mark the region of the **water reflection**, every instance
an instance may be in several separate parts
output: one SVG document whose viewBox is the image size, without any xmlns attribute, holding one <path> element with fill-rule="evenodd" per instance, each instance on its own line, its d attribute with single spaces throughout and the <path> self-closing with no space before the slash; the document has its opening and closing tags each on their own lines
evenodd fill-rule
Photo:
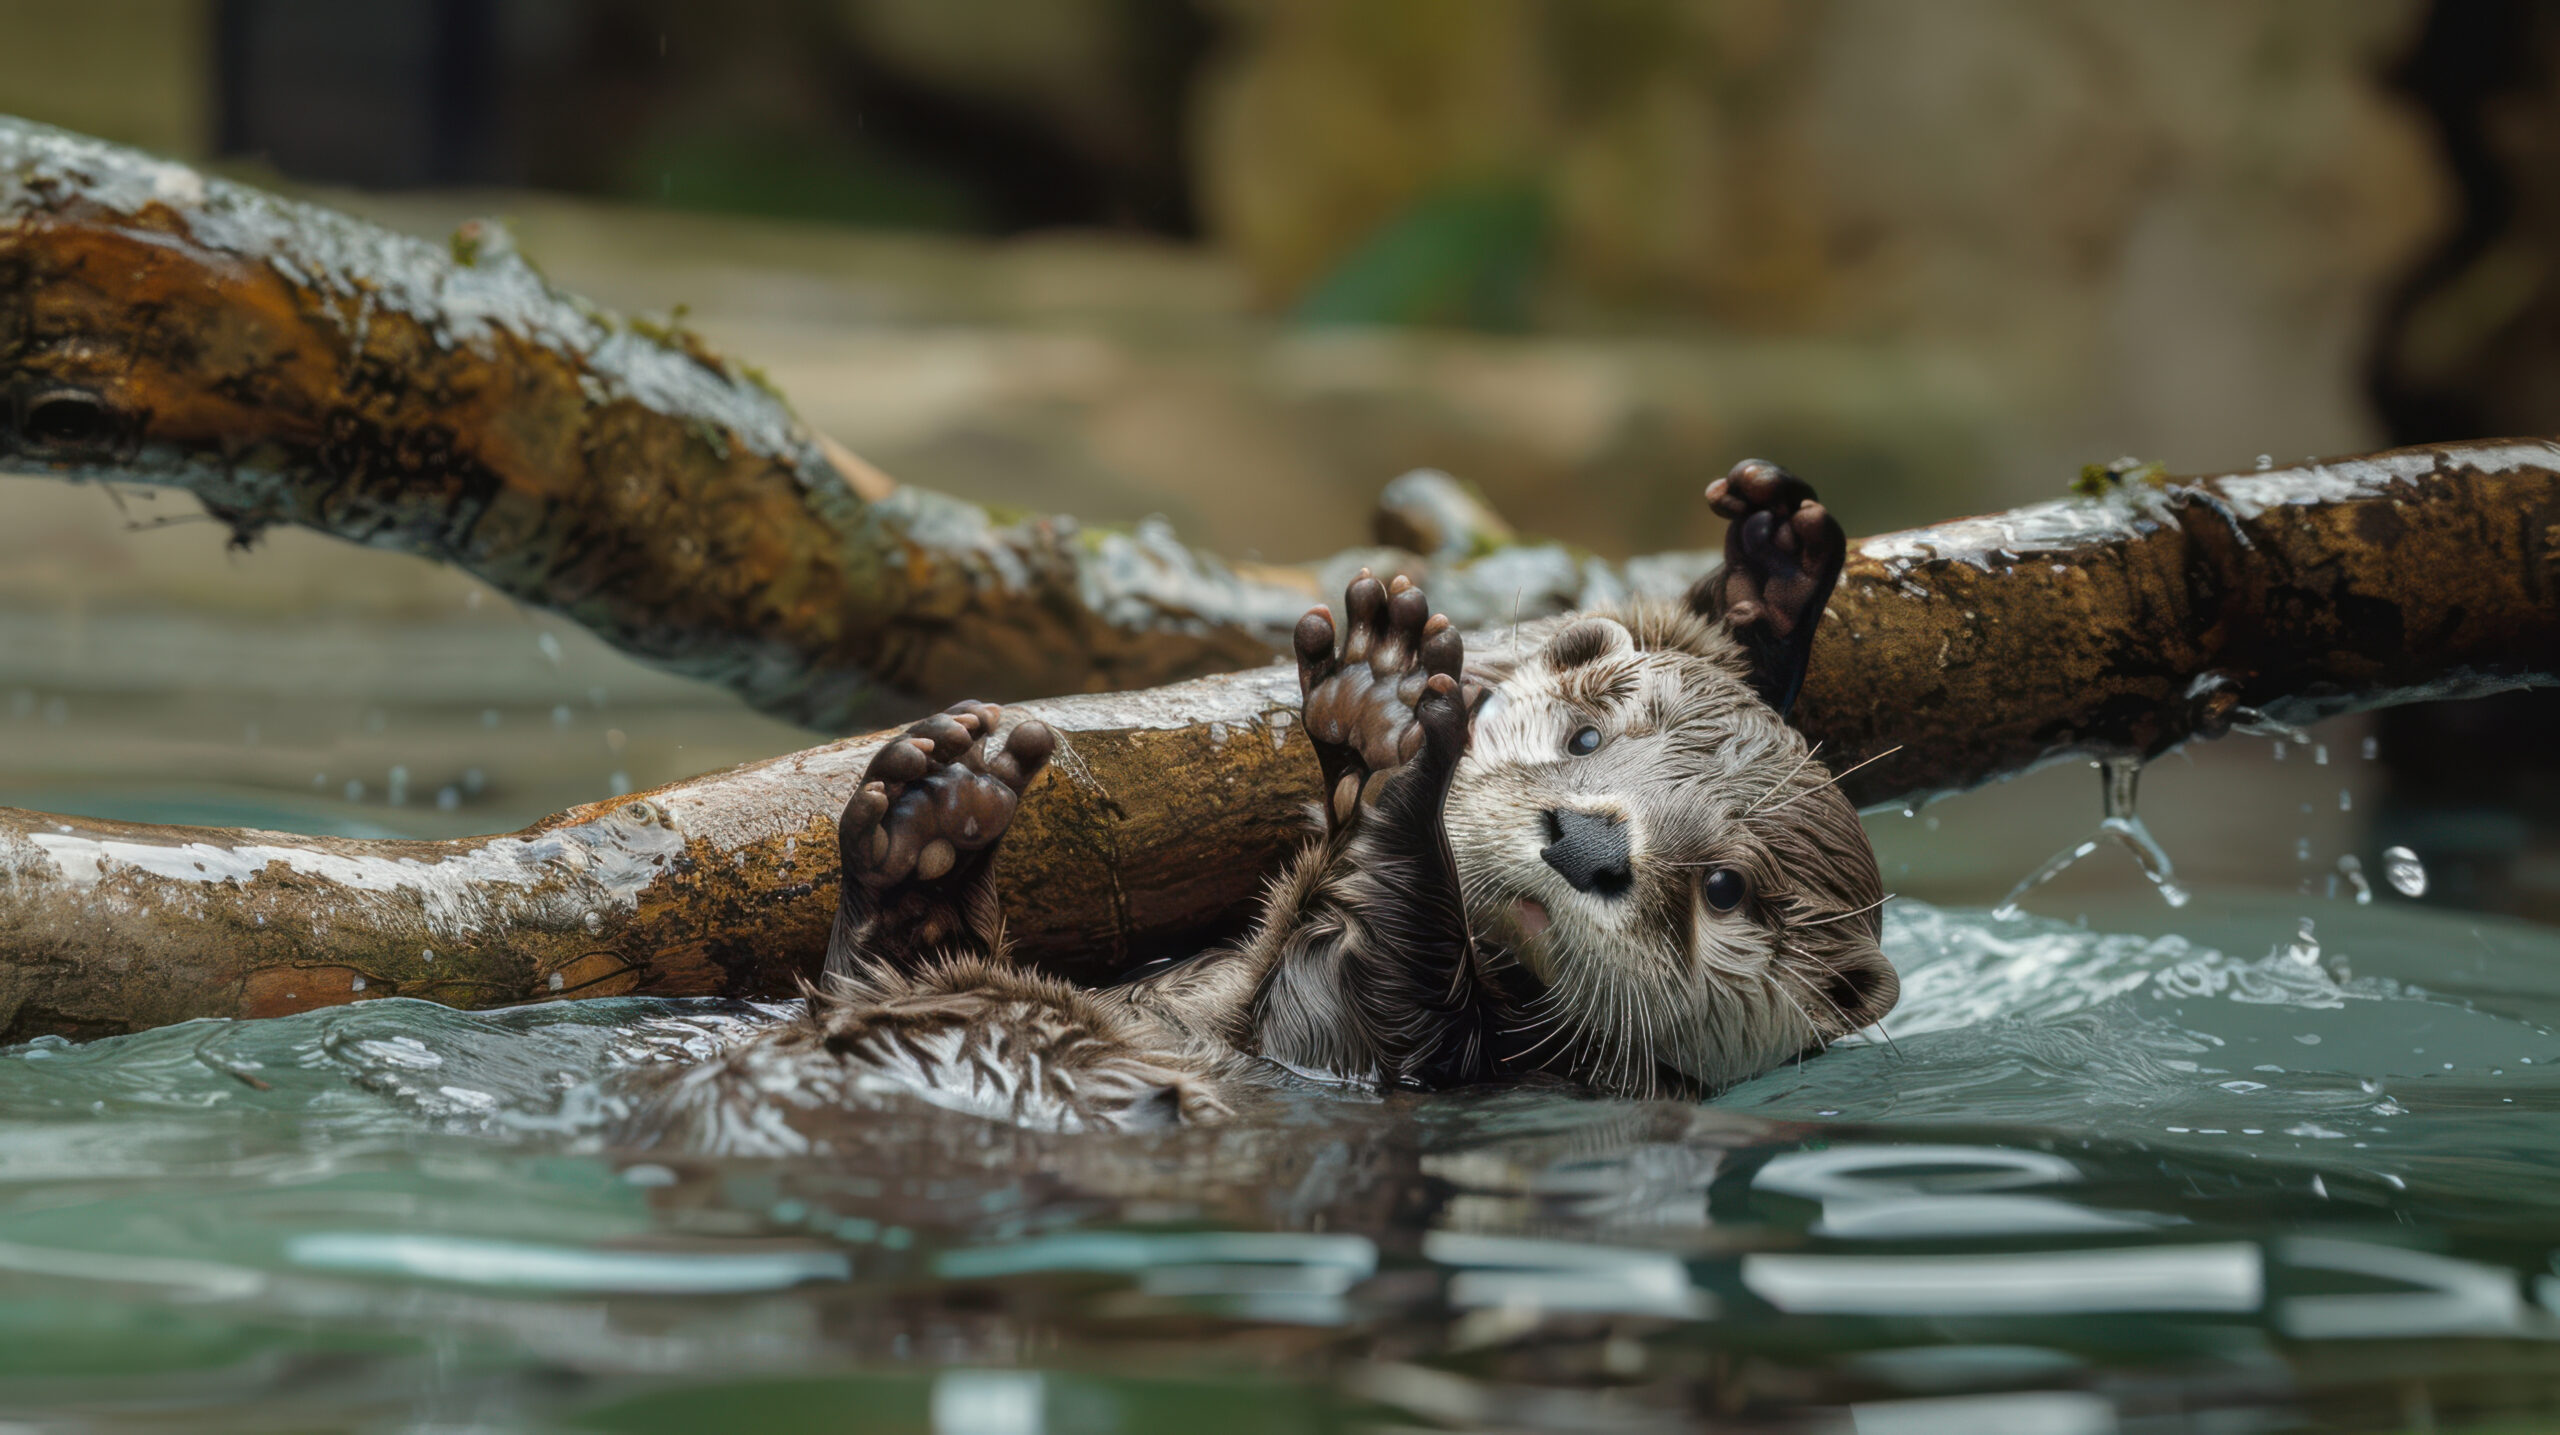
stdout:
<svg viewBox="0 0 2560 1435">
<path fill-rule="evenodd" d="M 2243 1424 L 2505 1408 L 2559 1393 L 2560 942 L 2386 907 L 2332 909 L 2307 960 L 2295 911 L 2188 908 L 2174 938 L 1908 908 L 1888 935 L 1911 998 L 1887 1044 L 1845 1048 L 1701 1106 L 1603 1102 L 1535 1088 L 1383 1100 L 1284 1090 L 1235 1127 L 1127 1136 L 1056 1137 L 915 1106 L 843 1114 L 820 1157 L 746 1161 L 608 1144 L 622 1074 L 696 1056 L 782 1015 L 778 1006 L 615 1000 L 475 1014 L 386 1000 L 260 1023 L 202 1023 L 87 1045 L 36 1042 L 0 1056 L 0 1418 L 160 1429 L 169 1410 L 220 1411 L 242 1428 L 573 1425 L 593 1429 L 1323 1429 L 1392 1426 L 1671 1430 L 1708 1418 L 1884 1430 L 2179 1428 L 2162 1413 L 2220 1411 Z"/>
</svg>

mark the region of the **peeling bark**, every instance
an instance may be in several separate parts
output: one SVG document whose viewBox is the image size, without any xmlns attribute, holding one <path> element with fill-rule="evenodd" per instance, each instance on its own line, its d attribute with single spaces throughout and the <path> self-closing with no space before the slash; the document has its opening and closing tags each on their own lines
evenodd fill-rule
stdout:
<svg viewBox="0 0 2560 1435">
<path fill-rule="evenodd" d="M 1837 772 L 1876 757 L 1844 780 L 1861 806 L 1913 801 L 2067 758 L 2148 757 L 2251 721 L 2302 722 L 2357 708 L 2550 682 L 2560 667 L 2560 444 L 2523 441 L 2406 450 L 2270 473 L 2130 482 L 2109 493 L 1864 540 L 1833 595 L 1797 716 Z M 473 1006 L 613 993 L 779 995 L 821 959 L 834 903 L 833 819 L 881 733 L 566 812 L 513 837 L 389 843 L 132 825 L 0 811 L 0 1037 L 116 1032 L 194 1017 L 263 1015 L 395 994 Z M 1027 796 L 995 867 L 1012 930 L 1030 955 L 1060 972 L 1096 981 L 1233 924 L 1272 868 L 1301 840 L 1318 769 L 1294 721 L 1295 675 L 1278 665 L 1142 691 L 1019 704 L 1060 731 L 1060 753 Z"/>
</svg>

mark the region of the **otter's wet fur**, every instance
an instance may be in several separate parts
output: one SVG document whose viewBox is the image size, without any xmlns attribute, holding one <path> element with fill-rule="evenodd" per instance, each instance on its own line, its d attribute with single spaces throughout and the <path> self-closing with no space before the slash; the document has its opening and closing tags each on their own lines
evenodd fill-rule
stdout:
<svg viewBox="0 0 2560 1435">
<path fill-rule="evenodd" d="M 1895 1004 L 1899 983 L 1879 947 L 1883 893 L 1872 849 L 1854 810 L 1805 740 L 1748 685 L 1746 656 L 1720 626 L 1671 602 L 1646 602 L 1551 623 L 1552 635 L 1509 668 L 1475 717 L 1472 745 L 1451 786 L 1445 817 L 1471 919 L 1485 946 L 1535 979 L 1531 1011 L 1560 1052 L 1554 1065 L 1599 1088 L 1622 1093 L 1724 1088 L 1875 1022 Z M 1551 811 L 1620 818 L 1629 831 L 1628 883 L 1615 894 L 1580 892 L 1540 855 Z M 1702 886 L 1717 871 L 1739 874 L 1743 897 L 1730 911 L 1715 910 Z M 1599 730 L 1602 745 L 1585 756 L 1557 758 L 1585 725 Z M 1550 919 L 1534 936 L 1523 927 L 1521 903 L 1536 902 Z"/>
<path fill-rule="evenodd" d="M 1248 936 L 1108 989 L 1083 989 L 1008 962 L 985 859 L 1055 742 L 1047 727 L 970 703 L 923 722 L 876 757 L 840 828 L 846 882 L 827 970 L 802 1019 L 671 1079 L 644 1101 L 641 1128 L 715 1147 L 747 1146 L 773 1106 L 862 1105 L 897 1092 L 1046 1129 L 1132 1128 L 1213 1119 L 1279 1072 L 1385 1086 L 1444 1087 L 1542 1072 L 1622 1096 L 1710 1093 L 1839 1039 L 1889 1012 L 1899 987 L 1879 944 L 1884 893 L 1864 829 L 1817 755 L 1785 720 L 1846 542 L 1806 485 L 1768 464 L 1743 464 L 1708 493 L 1733 522 L 1725 565 L 1679 602 L 1643 601 L 1526 626 L 1474 655 L 1410 584 L 1354 580 L 1339 635 L 1329 609 L 1310 613 L 1297 632 L 1305 724 L 1326 772 L 1321 834 L 1274 880 Z"/>
</svg>

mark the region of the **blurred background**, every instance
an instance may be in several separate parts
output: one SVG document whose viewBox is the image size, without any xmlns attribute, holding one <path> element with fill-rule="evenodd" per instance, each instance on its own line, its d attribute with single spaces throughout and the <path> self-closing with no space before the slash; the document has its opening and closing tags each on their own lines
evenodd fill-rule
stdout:
<svg viewBox="0 0 2560 1435">
<path fill-rule="evenodd" d="M 2560 433 L 2560 11 L 2508 0 L 2117 4 L 2064 0 L 733 0 L 717 6 L 618 0 L 7 0 L 0 4 L 0 109 L 148 148 L 426 235 L 499 214 L 554 281 L 624 311 L 671 314 L 769 373 L 809 420 L 901 480 L 988 501 L 1122 522 L 1160 513 L 1189 541 L 1238 557 L 1303 558 L 1362 540 L 1377 488 L 1415 465 L 1459 474 L 1521 527 L 1618 555 L 1716 540 L 1697 491 L 1739 456 L 1767 455 L 1804 472 L 1862 533 L 2061 495 L 2081 464 L 2129 456 L 2192 472 L 2472 435 Z M 13 480 L 0 509 L 0 803 L 118 816 L 423 836 L 502 829 L 563 805 L 806 744 L 810 737 L 635 664 L 457 574 L 291 532 L 235 555 L 186 498 Z M 2410 845 L 2432 874 L 2427 900 L 2560 919 L 2560 706 L 2523 697 L 2335 723 L 2293 751 L 2235 739 L 2154 766 L 2144 809 L 2192 877 L 2341 898 L 2340 861 Z M 1937 900 L 1987 901 L 2097 819 L 2097 780 L 2074 769 L 1873 822 L 1892 886 Z M 2129 862 L 2103 853 L 2036 902 L 2058 914 L 2145 896 Z"/>
</svg>

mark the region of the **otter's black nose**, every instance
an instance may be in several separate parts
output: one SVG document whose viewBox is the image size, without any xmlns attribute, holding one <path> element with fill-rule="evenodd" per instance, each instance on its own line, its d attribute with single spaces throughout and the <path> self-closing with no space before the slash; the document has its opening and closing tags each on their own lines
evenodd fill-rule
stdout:
<svg viewBox="0 0 2560 1435">
<path fill-rule="evenodd" d="M 1579 891 L 1613 897 L 1626 891 L 1632 882 L 1629 839 L 1623 817 L 1557 809 L 1543 814 L 1550 841 L 1541 851 L 1541 858 Z"/>
</svg>

